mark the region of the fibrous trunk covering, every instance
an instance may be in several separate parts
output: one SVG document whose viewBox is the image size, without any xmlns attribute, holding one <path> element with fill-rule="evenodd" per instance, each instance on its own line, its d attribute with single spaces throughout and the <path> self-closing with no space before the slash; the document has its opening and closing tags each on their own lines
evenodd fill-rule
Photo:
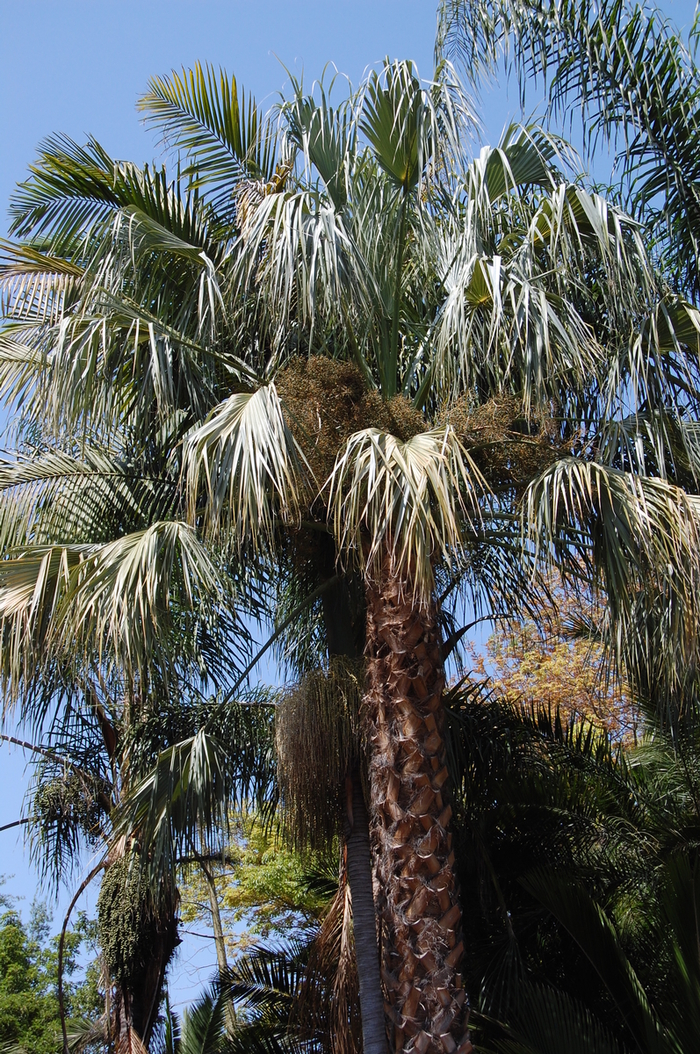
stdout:
<svg viewBox="0 0 700 1054">
<path fill-rule="evenodd" d="M 385 561 L 382 577 L 368 587 L 367 637 L 368 675 L 366 702 L 372 737 L 370 772 L 372 826 L 382 925 L 382 977 L 385 988 L 387 1016 L 395 1050 L 428 1054 L 466 1054 L 472 1049 L 467 1030 L 468 1009 L 459 966 L 462 956 L 461 917 L 449 828 L 451 809 L 443 797 L 447 775 L 443 734 L 444 719 L 442 698 L 444 679 L 435 607 L 421 611 L 413 602 L 411 584 L 393 577 Z"/>
</svg>

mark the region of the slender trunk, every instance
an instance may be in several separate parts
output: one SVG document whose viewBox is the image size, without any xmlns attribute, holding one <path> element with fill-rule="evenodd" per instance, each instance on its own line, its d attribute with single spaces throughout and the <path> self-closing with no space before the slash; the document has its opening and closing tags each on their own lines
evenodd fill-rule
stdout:
<svg viewBox="0 0 700 1054">
<path fill-rule="evenodd" d="M 225 942 L 214 877 L 208 864 L 200 859 L 200 865 L 204 874 L 208 892 L 216 950 L 218 966 L 220 977 L 224 977 L 228 970 Z"/>
<path fill-rule="evenodd" d="M 220 912 L 215 881 L 212 871 L 208 863 L 200 858 L 200 863 L 207 886 L 211 912 L 220 981 L 224 983 L 228 970 L 225 941 Z M 229 1031 L 233 1031 L 236 1023 L 236 1017 L 232 1001 L 228 1000 L 226 1007 L 226 1020 Z"/>
<path fill-rule="evenodd" d="M 347 778 L 347 873 L 351 894 L 355 949 L 358 973 L 363 1042 L 363 1054 L 386 1054 L 387 1048 L 384 1003 L 381 985 L 377 936 L 377 926 L 372 879 L 369 824 L 360 775 L 357 770 Z"/>
<path fill-rule="evenodd" d="M 462 957 L 461 916 L 449 827 L 451 809 L 443 797 L 447 775 L 443 734 L 444 717 L 442 699 L 444 683 L 436 609 L 420 610 L 413 604 L 411 584 L 393 576 L 386 560 L 381 579 L 367 587 L 368 716 L 372 727 L 372 755 L 370 765 L 370 805 L 377 874 L 382 895 L 382 974 L 387 998 L 386 1013 L 395 1050 L 432 1054 L 466 1054 L 472 1049 L 467 1030 L 468 1009 L 459 966 Z"/>
<path fill-rule="evenodd" d="M 348 814 L 347 853 L 347 867 L 352 905 L 355 952 L 359 983 L 359 997 L 362 1026 L 364 1054 L 387 1054 L 386 1033 L 384 1019 L 384 1002 L 380 978 L 376 912 L 374 903 L 368 819 L 359 772 L 349 775 L 350 789 Z M 334 588 L 324 593 L 323 602 L 324 617 L 330 654 L 356 659 L 358 655 L 346 582 L 341 578 Z M 336 554 L 331 553 L 331 568 Z"/>
</svg>

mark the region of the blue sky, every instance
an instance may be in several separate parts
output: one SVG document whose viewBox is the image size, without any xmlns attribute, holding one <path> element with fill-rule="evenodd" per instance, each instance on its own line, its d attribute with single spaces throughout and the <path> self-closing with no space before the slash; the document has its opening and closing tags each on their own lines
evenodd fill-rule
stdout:
<svg viewBox="0 0 700 1054">
<path fill-rule="evenodd" d="M 225 67 L 262 101 L 272 104 L 288 78 L 282 64 L 310 81 L 319 76 L 329 61 L 357 84 L 366 68 L 385 57 L 411 57 L 424 77 L 431 75 L 436 12 L 433 0 L 187 0 L 18 0 L 0 0 L 0 236 L 7 232 L 6 208 L 13 185 L 23 178 L 41 139 L 53 132 L 62 132 L 79 141 L 92 133 L 115 158 L 145 162 L 159 155 L 152 134 L 142 126 L 134 105 L 151 77 L 201 60 Z M 0 826 L 19 817 L 25 785 L 24 760 L 21 751 L 0 744 Z M 187 939 L 174 972 L 175 1001 L 188 998 L 213 969 L 216 960 L 209 944 Z M 1 832 L 0 837 L 0 873 L 14 874 L 4 891 L 31 898 L 37 883 L 16 832 Z M 509 97 L 502 86 L 485 96 L 482 117 L 487 139 L 496 140 L 510 113 L 518 116 L 516 90 Z M 677 24 L 689 25 L 695 5 L 687 0 L 666 0 L 664 7 Z M 67 897 L 62 894 L 54 920 L 58 927 Z M 528 109 L 535 109 L 537 95 L 528 100 Z"/>
</svg>

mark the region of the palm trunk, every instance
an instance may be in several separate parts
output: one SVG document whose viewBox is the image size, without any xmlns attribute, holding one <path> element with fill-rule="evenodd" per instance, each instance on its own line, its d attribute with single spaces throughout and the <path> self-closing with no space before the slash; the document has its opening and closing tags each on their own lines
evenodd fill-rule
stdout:
<svg viewBox="0 0 700 1054">
<path fill-rule="evenodd" d="M 359 771 L 355 771 L 347 779 L 347 873 L 351 896 L 355 950 L 358 973 L 363 1042 L 363 1054 L 387 1054 L 386 1030 L 377 941 L 377 924 L 372 881 L 369 823 Z"/>
<path fill-rule="evenodd" d="M 451 809 L 443 798 L 447 773 L 443 735 L 444 717 L 442 701 L 444 682 L 436 607 L 421 610 L 413 603 L 411 583 L 395 578 L 386 559 L 381 579 L 369 585 L 367 593 L 367 653 L 369 661 L 366 703 L 372 730 L 370 811 L 378 880 L 382 895 L 382 974 L 387 998 L 386 1011 L 395 1050 L 432 1054 L 466 1054 L 472 1049 L 467 1030 L 468 1009 L 459 966 L 463 953 L 461 917 L 449 828 Z"/>
<path fill-rule="evenodd" d="M 228 967 L 225 940 L 218 900 L 216 885 L 212 869 L 207 861 L 200 859 L 200 865 L 204 875 L 209 897 L 220 982 L 224 983 L 228 973 Z M 236 1023 L 236 1017 L 233 1002 L 229 1000 L 226 1006 L 226 1019 L 228 1031 L 232 1032 Z"/>
<path fill-rule="evenodd" d="M 228 971 L 228 967 L 225 944 L 225 938 L 222 925 L 215 882 L 211 869 L 205 861 L 201 860 L 200 864 L 205 878 L 209 898 L 219 974 L 223 980 Z"/>
<path fill-rule="evenodd" d="M 377 938 L 377 923 L 373 892 L 368 818 L 359 773 L 355 772 L 349 777 L 351 785 L 348 811 L 347 856 L 347 869 L 352 905 L 354 941 L 359 984 L 359 995 L 364 1054 L 387 1054 L 386 1033 L 384 1019 L 384 1003 L 381 984 Z M 346 585 L 341 579 L 335 587 L 324 594 L 323 601 L 324 618 L 330 654 L 354 659 L 358 657 Z"/>
</svg>

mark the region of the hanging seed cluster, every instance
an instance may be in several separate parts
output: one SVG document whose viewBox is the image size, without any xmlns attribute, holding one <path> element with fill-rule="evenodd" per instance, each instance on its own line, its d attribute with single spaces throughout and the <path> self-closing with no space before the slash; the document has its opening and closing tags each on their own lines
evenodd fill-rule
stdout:
<svg viewBox="0 0 700 1054">
<path fill-rule="evenodd" d="M 376 390 L 368 390 L 361 373 L 354 364 L 319 356 L 312 356 L 307 359 L 296 359 L 274 379 L 282 401 L 287 422 L 310 465 L 319 487 L 323 485 L 333 470 L 337 454 L 352 434 L 365 428 L 374 427 L 392 434 L 404 441 L 425 430 L 426 425 L 422 416 L 404 396 L 397 396 L 386 403 Z"/>
<path fill-rule="evenodd" d="M 110 789 L 100 781 L 85 778 L 71 769 L 66 774 L 39 785 L 34 796 L 33 813 L 44 839 L 48 838 L 52 830 L 57 839 L 72 845 L 79 830 L 92 840 L 98 836 L 103 818 L 103 807 L 99 799 L 99 794 L 107 795 Z"/>
<path fill-rule="evenodd" d="M 557 422 L 540 411 L 532 412 L 526 418 L 520 401 L 512 397 L 494 399 L 475 407 L 467 396 L 455 401 L 443 421 L 451 425 L 470 452 L 491 489 L 497 492 L 504 488 L 511 489 L 518 495 L 549 465 L 563 454 L 571 452 L 572 438 L 565 442 L 561 438 Z"/>
<path fill-rule="evenodd" d="M 97 905 L 99 942 L 111 977 L 131 991 L 137 991 L 140 983 L 148 971 L 155 948 L 162 949 L 166 944 L 172 952 L 177 942 L 177 924 L 175 918 L 175 904 L 172 892 L 163 889 L 156 900 L 140 873 L 138 862 L 124 856 L 112 863 L 106 870 L 102 881 Z"/>
<path fill-rule="evenodd" d="M 326 670 L 317 670 L 306 675 L 294 689 L 286 693 L 277 707 L 275 718 L 275 737 L 280 789 L 285 809 L 285 819 L 296 844 L 320 848 L 339 830 L 341 789 L 346 776 L 361 757 L 360 706 L 364 683 L 364 664 L 334 657 Z"/>
<path fill-rule="evenodd" d="M 467 1054 L 472 1049 L 467 1030 L 468 1009 L 459 966 L 464 950 L 450 830 L 451 808 L 445 798 L 446 768 L 442 696 L 444 681 L 435 611 L 415 610 L 401 583 L 391 576 L 388 557 L 381 580 L 368 590 L 368 685 L 365 699 L 372 740 L 370 770 L 371 800 L 375 805 L 372 828 L 381 901 L 382 935 L 382 981 L 390 998 L 385 1007 L 393 1022 L 394 1050 L 430 1054 Z"/>
</svg>

